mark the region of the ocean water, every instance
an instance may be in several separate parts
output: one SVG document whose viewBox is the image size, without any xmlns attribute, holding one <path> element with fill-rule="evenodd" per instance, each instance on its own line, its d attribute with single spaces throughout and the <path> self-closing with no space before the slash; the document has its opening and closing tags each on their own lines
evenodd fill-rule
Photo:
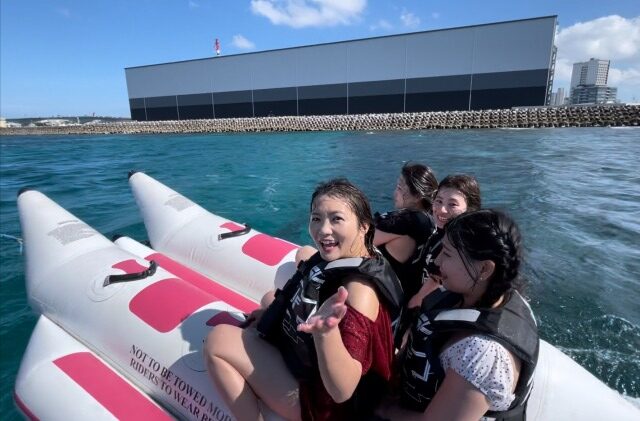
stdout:
<svg viewBox="0 0 640 421">
<path fill-rule="evenodd" d="M 145 241 L 146 233 L 127 182 L 128 170 L 142 170 L 213 212 L 297 243 L 309 243 L 306 225 L 310 194 L 317 182 L 338 176 L 348 177 L 367 193 L 375 210 L 382 211 L 392 208 L 392 192 L 402 163 L 411 159 L 431 165 L 439 179 L 448 174 L 462 172 L 474 174 L 480 182 L 484 205 L 509 211 L 522 227 L 526 249 L 525 274 L 529 281 L 526 293 L 539 320 L 541 336 L 568 354 L 607 384 L 637 402 L 640 396 L 640 136 L 640 128 L 570 128 L 562 129 L 292 133 L 193 135 L 48 136 L 0 137 L 0 412 L 6 420 L 20 419 L 11 397 L 18 367 L 36 319 L 27 302 L 16 199 L 17 190 L 25 186 L 36 188 L 108 237 L 118 232 Z"/>
</svg>

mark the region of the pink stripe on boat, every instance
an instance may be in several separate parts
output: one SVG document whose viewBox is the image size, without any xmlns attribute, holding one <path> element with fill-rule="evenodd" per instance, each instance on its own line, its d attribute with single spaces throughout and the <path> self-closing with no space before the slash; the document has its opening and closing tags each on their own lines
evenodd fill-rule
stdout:
<svg viewBox="0 0 640 421">
<path fill-rule="evenodd" d="M 219 226 L 222 228 L 225 228 L 231 231 L 237 231 L 245 229 L 245 226 L 240 225 L 233 222 L 227 222 Z"/>
<path fill-rule="evenodd" d="M 150 261 L 154 260 L 164 269 L 171 273 L 175 276 L 184 280 L 194 286 L 218 298 L 228 304 L 244 312 L 249 313 L 258 307 L 258 304 L 206 277 L 203 275 L 187 267 L 160 253 L 154 253 L 145 258 Z"/>
<path fill-rule="evenodd" d="M 180 279 L 174 278 L 168 278 L 148 286 L 133 297 L 129 304 L 130 311 L 156 330 L 163 333 L 171 331 L 198 309 L 212 302 L 219 301 L 217 297 L 207 293 Z"/>
<path fill-rule="evenodd" d="M 128 274 L 136 273 L 144 271 L 149 268 L 143 266 L 133 259 L 129 259 L 112 265 L 112 268 L 118 269 L 123 271 Z"/>
<path fill-rule="evenodd" d="M 298 246 L 283 240 L 263 234 L 258 234 L 251 238 L 243 245 L 242 250 L 245 254 L 269 266 L 274 266 L 281 262 L 283 258 Z"/>
<path fill-rule="evenodd" d="M 15 391 L 14 390 L 13 397 L 16 404 L 20 410 L 29 420 L 34 421 L 39 421 L 39 420 L 24 403 L 19 397 Z"/>
<path fill-rule="evenodd" d="M 242 322 L 234 317 L 226 311 L 221 311 L 207 321 L 206 325 L 211 326 L 215 326 L 219 324 L 227 324 L 235 326 L 241 326 Z"/>
<path fill-rule="evenodd" d="M 172 420 L 169 415 L 118 375 L 110 368 L 89 352 L 79 352 L 56 359 L 52 362 L 57 366 L 104 407 L 117 418 L 121 420 Z M 69 402 L 69 405 L 74 405 L 74 402 Z"/>
</svg>

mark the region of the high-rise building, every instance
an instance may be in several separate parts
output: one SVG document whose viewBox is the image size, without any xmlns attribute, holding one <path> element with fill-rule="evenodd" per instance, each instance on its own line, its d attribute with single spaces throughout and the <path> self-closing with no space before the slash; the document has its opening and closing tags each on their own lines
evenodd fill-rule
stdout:
<svg viewBox="0 0 640 421">
<path fill-rule="evenodd" d="M 571 90 L 571 104 L 598 104 L 613 103 L 617 102 L 617 87 L 589 85 L 587 86 L 579 86 Z"/>
<path fill-rule="evenodd" d="M 608 76 L 610 61 L 592 58 L 589 61 L 576 63 L 573 66 L 571 85 L 570 100 L 571 104 L 606 103 L 616 102 L 617 98 L 617 88 L 607 86 Z"/>
<path fill-rule="evenodd" d="M 611 61 L 592 58 L 589 61 L 585 62 L 574 63 L 573 68 L 571 82 L 571 88 L 588 85 L 603 86 L 607 85 L 609 67 Z"/>
<path fill-rule="evenodd" d="M 565 92 L 564 88 L 558 88 L 557 92 L 552 93 L 551 96 L 549 103 L 550 106 L 560 106 L 564 105 L 565 99 Z"/>
</svg>

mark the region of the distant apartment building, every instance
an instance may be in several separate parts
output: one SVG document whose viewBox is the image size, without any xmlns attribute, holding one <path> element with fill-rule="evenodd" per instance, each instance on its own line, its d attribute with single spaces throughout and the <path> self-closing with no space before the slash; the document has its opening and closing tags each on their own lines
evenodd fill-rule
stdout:
<svg viewBox="0 0 640 421">
<path fill-rule="evenodd" d="M 571 98 L 571 104 L 598 104 L 613 103 L 617 102 L 617 87 L 601 86 L 595 86 L 579 86 L 572 91 Z"/>
<path fill-rule="evenodd" d="M 573 66 L 571 82 L 570 104 L 585 104 L 612 103 L 617 101 L 617 88 L 608 86 L 607 84 L 610 61 L 592 58 L 589 61 L 576 63 Z"/>
<path fill-rule="evenodd" d="M 602 86 L 607 84 L 610 61 L 591 58 L 589 61 L 585 62 L 574 63 L 573 68 L 571 82 L 571 88 L 588 85 L 597 85 Z"/>
<path fill-rule="evenodd" d="M 564 105 L 565 101 L 565 92 L 564 88 L 558 88 L 557 92 L 552 92 L 550 100 L 548 105 L 553 106 L 560 106 Z"/>
</svg>

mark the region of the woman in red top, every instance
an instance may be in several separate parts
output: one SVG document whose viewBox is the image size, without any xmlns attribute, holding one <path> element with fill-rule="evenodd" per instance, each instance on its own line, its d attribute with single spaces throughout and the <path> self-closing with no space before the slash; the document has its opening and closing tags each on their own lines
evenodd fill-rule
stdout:
<svg viewBox="0 0 640 421">
<path fill-rule="evenodd" d="M 222 397 L 236 418 L 243 420 L 263 419 L 260 401 L 282 417 L 293 420 L 353 419 L 365 408 L 370 410 L 376 405 L 371 391 L 380 392 L 390 377 L 393 349 L 390 312 L 394 312 L 400 301 L 387 300 L 375 275 L 351 271 L 329 276 L 330 271 L 322 272 L 333 262 L 347 258 L 361 258 L 362 265 L 376 268 L 375 274 L 383 273 L 385 260 L 375 252 L 372 242 L 374 231 L 369 203 L 363 193 L 346 180 L 333 180 L 319 186 L 312 196 L 309 232 L 319 252 L 321 262 L 306 273 L 292 299 L 287 302 L 287 309 L 276 339 L 269 342 L 263 339 L 253 325 L 245 329 L 227 325 L 216 326 L 206 340 L 205 353 L 208 370 Z M 399 282 L 390 270 L 388 285 Z M 319 291 L 315 301 L 309 298 L 314 292 Z"/>
</svg>

